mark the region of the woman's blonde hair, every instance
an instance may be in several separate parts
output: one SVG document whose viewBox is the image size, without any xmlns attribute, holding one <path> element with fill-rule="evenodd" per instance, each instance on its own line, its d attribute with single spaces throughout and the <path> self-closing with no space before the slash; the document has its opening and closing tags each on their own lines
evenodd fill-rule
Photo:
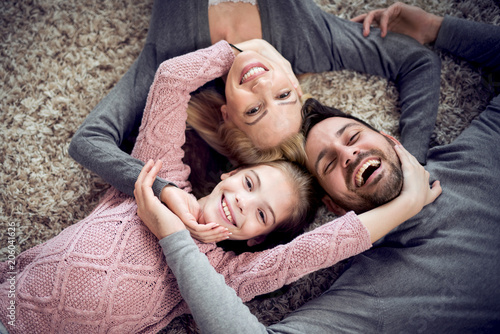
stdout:
<svg viewBox="0 0 500 334">
<path fill-rule="evenodd" d="M 189 102 L 187 111 L 188 115 L 187 122 L 211 147 L 221 154 L 227 157 L 236 165 L 245 164 L 251 164 L 269 161 L 284 159 L 302 164 L 306 163 L 305 162 L 304 138 L 302 133 L 295 134 L 290 137 L 283 140 L 278 146 L 266 149 L 262 149 L 256 148 L 248 136 L 240 130 L 224 121 L 222 117 L 221 106 L 226 103 L 223 95 L 213 89 L 205 89 L 192 96 Z"/>
</svg>

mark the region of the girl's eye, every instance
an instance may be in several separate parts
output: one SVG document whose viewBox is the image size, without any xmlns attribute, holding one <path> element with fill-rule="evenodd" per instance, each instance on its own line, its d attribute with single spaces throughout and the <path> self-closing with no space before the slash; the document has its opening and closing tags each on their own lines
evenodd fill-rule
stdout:
<svg viewBox="0 0 500 334">
<path fill-rule="evenodd" d="M 256 107 L 252 108 L 246 112 L 246 115 L 252 116 L 256 114 L 260 109 L 260 107 Z"/>
<path fill-rule="evenodd" d="M 265 220 L 265 214 L 262 210 L 258 210 L 259 214 L 259 217 L 263 223 L 267 222 Z"/>
<path fill-rule="evenodd" d="M 247 177 L 245 177 L 245 182 L 247 187 L 251 192 L 252 188 L 252 184 L 251 180 Z"/>
<path fill-rule="evenodd" d="M 281 99 L 285 99 L 289 97 L 291 93 L 291 91 L 286 91 L 288 92 L 285 92 L 281 94 L 278 96 L 280 100 Z"/>
</svg>

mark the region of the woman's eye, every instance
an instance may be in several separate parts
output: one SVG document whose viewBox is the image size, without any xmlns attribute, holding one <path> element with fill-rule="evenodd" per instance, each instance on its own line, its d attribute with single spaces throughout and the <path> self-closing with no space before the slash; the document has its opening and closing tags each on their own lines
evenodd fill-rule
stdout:
<svg viewBox="0 0 500 334">
<path fill-rule="evenodd" d="M 291 93 L 291 91 L 286 91 L 288 92 L 285 92 L 279 95 L 279 99 L 285 99 L 289 97 Z"/>
<path fill-rule="evenodd" d="M 260 107 L 256 107 L 252 108 L 246 112 L 246 114 L 251 116 L 257 114 L 260 109 Z"/>
</svg>

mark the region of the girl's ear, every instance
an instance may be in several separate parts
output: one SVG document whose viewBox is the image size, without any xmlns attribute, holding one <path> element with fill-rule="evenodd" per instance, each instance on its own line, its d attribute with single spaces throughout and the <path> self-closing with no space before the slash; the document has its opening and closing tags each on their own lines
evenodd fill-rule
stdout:
<svg viewBox="0 0 500 334">
<path fill-rule="evenodd" d="M 326 206 L 328 210 L 334 213 L 339 216 L 345 215 L 347 213 L 345 209 L 344 209 L 338 205 L 327 195 L 325 195 L 322 199 L 323 202 Z"/>
<path fill-rule="evenodd" d="M 223 173 L 221 176 L 221 180 L 223 180 L 227 179 L 227 178 L 232 176 L 238 172 L 239 170 L 239 168 L 237 168 L 227 173 Z"/>
<path fill-rule="evenodd" d="M 396 139 L 392 136 L 389 135 L 382 131 L 380 133 L 384 136 L 392 140 L 395 144 L 400 145 L 402 144 Z"/>
<path fill-rule="evenodd" d="M 264 235 L 260 235 L 255 237 L 251 239 L 250 238 L 247 242 L 247 245 L 250 247 L 257 245 L 261 243 L 265 240 L 266 236 Z"/>
<path fill-rule="evenodd" d="M 224 104 L 224 105 L 221 106 L 221 113 L 224 121 L 227 122 L 228 120 L 227 107 L 228 106 Z"/>
</svg>

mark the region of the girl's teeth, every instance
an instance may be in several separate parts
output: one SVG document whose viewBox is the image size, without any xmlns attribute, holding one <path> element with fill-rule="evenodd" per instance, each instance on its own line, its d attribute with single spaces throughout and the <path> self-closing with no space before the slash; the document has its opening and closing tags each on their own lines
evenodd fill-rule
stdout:
<svg viewBox="0 0 500 334">
<path fill-rule="evenodd" d="M 225 201 L 222 202 L 224 212 L 226 216 L 230 222 L 234 222 L 232 221 L 232 217 Z"/>
</svg>

